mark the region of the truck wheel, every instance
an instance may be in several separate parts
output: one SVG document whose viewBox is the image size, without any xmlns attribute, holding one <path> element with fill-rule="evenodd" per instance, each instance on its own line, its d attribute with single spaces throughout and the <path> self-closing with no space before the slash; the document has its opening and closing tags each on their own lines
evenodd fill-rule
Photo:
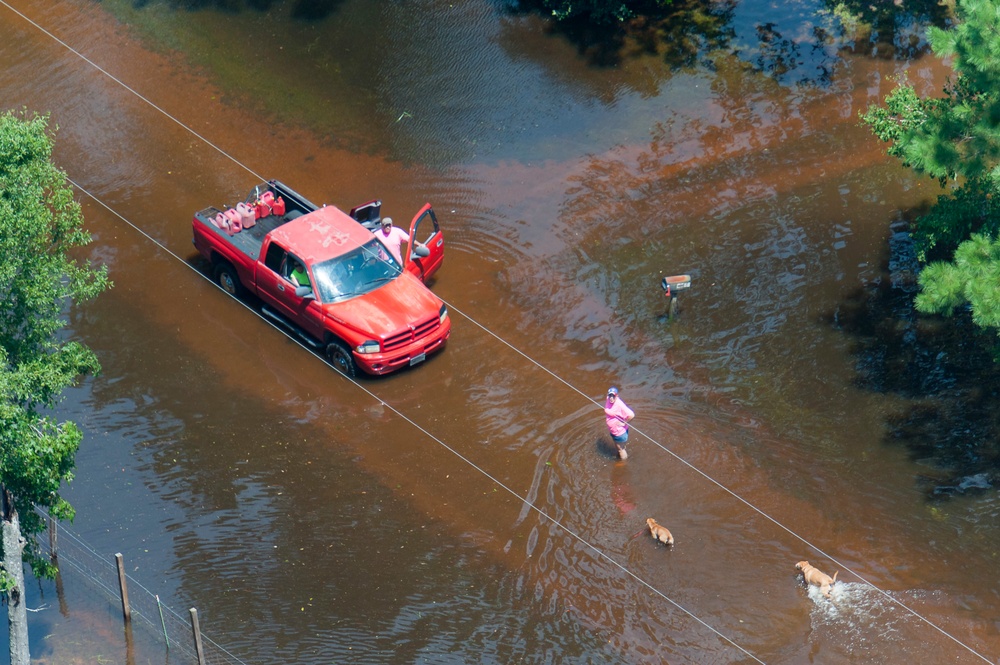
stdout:
<svg viewBox="0 0 1000 665">
<path fill-rule="evenodd" d="M 240 297 L 243 293 L 243 288 L 235 268 L 230 264 L 226 262 L 219 262 L 214 266 L 213 275 L 215 280 L 225 292 L 235 297 Z"/>
<path fill-rule="evenodd" d="M 326 347 L 325 352 L 326 359 L 339 371 L 349 377 L 355 377 L 357 372 L 357 367 L 351 351 L 342 343 L 334 341 L 329 343 Z"/>
</svg>

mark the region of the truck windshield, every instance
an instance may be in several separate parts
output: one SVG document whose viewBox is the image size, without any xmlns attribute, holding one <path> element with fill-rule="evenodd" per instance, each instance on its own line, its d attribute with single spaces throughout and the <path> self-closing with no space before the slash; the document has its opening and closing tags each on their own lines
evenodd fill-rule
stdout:
<svg viewBox="0 0 1000 665">
<path fill-rule="evenodd" d="M 313 266 L 316 291 L 320 301 L 328 303 L 346 299 L 366 293 L 375 289 L 398 276 L 403 270 L 382 244 L 374 239 L 353 251 Z"/>
</svg>

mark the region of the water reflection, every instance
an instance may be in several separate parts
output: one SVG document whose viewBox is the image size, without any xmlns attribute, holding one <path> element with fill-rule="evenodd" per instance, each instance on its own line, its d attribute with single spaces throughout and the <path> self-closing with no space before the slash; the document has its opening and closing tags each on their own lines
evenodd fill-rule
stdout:
<svg viewBox="0 0 1000 665">
<path fill-rule="evenodd" d="M 929 45 L 926 38 L 927 26 L 945 27 L 950 19 L 950 9 L 948 5 L 937 0 L 894 0 L 890 2 L 871 2 L 867 0 L 825 0 L 826 9 L 838 18 L 843 37 L 848 40 L 848 45 L 855 53 L 868 54 L 875 57 L 913 59 L 929 53 Z"/>
<path fill-rule="evenodd" d="M 231 13 L 236 13 L 247 10 L 259 12 L 267 12 L 273 9 L 275 5 L 291 4 L 291 17 L 297 20 L 308 21 L 317 21 L 325 19 L 336 13 L 339 7 L 344 4 L 344 0 L 298 0 L 288 3 L 283 0 L 132 0 L 133 6 L 139 10 L 154 4 L 165 4 L 175 9 L 194 11 L 208 8 L 212 8 Z"/>
<path fill-rule="evenodd" d="M 645 6 L 642 14 L 621 24 L 595 25 L 585 18 L 550 23 L 548 29 L 573 43 L 590 64 L 604 68 L 618 67 L 632 59 L 656 56 L 669 66 L 660 73 L 668 77 L 673 70 L 717 66 L 719 56 L 735 56 L 756 70 L 787 84 L 807 83 L 827 86 L 840 57 L 837 52 L 842 49 L 882 57 L 913 59 L 930 51 L 925 32 L 928 25 L 944 26 L 949 17 L 947 6 L 934 0 L 871 2 L 864 0 L 815 0 L 783 4 L 779 13 L 766 3 L 731 0 L 716 2 L 682 0 L 659 7 Z M 530 0 L 506 3 L 511 13 L 549 15 L 548 9 Z"/>
<path fill-rule="evenodd" d="M 432 12 L 416 6 L 357 1 L 280 3 L 209 0 L 167 5 L 175 11 L 153 11 L 159 3 L 121 4 L 126 0 L 109 0 L 103 4 L 158 41 L 181 51 L 198 65 L 212 70 L 232 103 L 268 113 L 289 124 L 302 124 L 348 150 L 388 155 L 403 162 L 444 166 L 473 161 L 561 159 L 580 154 L 576 136 L 589 133 L 597 150 L 635 141 L 658 117 L 617 111 L 622 104 L 638 109 L 631 97 L 670 102 L 665 83 L 682 72 L 757 71 L 785 86 L 830 86 L 844 54 L 851 51 L 884 55 L 881 43 L 890 43 L 892 57 L 913 57 L 926 51 L 925 27 L 944 18 L 930 3 L 878 3 L 878 10 L 813 0 L 786 4 L 776 13 L 768 2 L 674 2 L 659 16 L 634 21 L 624 29 L 548 23 L 505 2 L 452 4 Z M 219 41 L 217 34 L 268 35 L 265 49 L 257 39 Z M 561 39 L 572 43 L 577 53 L 560 48 Z M 195 15 L 200 29 L 186 29 Z M 503 70 L 503 77 L 480 74 Z M 581 69 L 581 55 L 591 66 Z M 515 102 L 532 98 L 532 105 Z"/>
<path fill-rule="evenodd" d="M 887 443 L 904 446 L 912 458 L 926 466 L 917 481 L 929 497 L 940 498 L 961 494 L 973 494 L 994 488 L 1000 473 L 1000 425 L 994 415 L 1000 410 L 1000 393 L 992 387 L 1000 384 L 995 335 L 976 327 L 967 311 L 957 312 L 953 320 L 919 315 L 913 308 L 918 265 L 906 223 L 902 218 L 894 226 L 890 237 L 888 257 L 878 278 L 857 291 L 836 310 L 831 322 L 854 338 L 858 385 L 872 391 L 905 396 L 906 403 L 888 417 Z"/>
</svg>

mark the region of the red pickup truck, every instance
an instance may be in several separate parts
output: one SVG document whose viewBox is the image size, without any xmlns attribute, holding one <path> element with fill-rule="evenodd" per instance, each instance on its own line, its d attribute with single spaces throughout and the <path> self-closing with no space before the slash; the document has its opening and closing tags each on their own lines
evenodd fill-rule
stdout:
<svg viewBox="0 0 1000 665">
<path fill-rule="evenodd" d="M 225 221 L 226 212 L 211 206 L 193 215 L 193 242 L 199 253 L 210 262 L 212 277 L 233 297 L 251 293 L 261 300 L 263 313 L 290 330 L 347 375 L 354 376 L 358 368 L 371 375 L 382 375 L 422 362 L 428 355 L 443 348 L 450 334 L 451 324 L 445 304 L 424 285 L 443 263 L 444 238 L 432 208 L 427 203 L 412 220 L 409 230 L 411 242 L 402 246 L 402 266 L 374 232 L 380 224 L 380 202 L 374 201 L 355 208 L 348 214 L 332 206 L 319 207 L 278 181 L 272 180 L 255 187 L 240 209 L 248 225 L 237 231 Z"/>
</svg>

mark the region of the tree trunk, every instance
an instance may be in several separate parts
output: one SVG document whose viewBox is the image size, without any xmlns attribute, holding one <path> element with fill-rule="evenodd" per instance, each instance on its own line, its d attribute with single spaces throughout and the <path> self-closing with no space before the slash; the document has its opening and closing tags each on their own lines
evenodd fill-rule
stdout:
<svg viewBox="0 0 1000 665">
<path fill-rule="evenodd" d="M 2 499 L 2 529 L 3 569 L 14 579 L 15 585 L 7 594 L 10 653 L 10 665 L 30 665 L 29 647 L 24 587 L 24 580 L 22 554 L 25 544 L 21 534 L 18 515 L 13 503 L 13 498 L 5 488 L 0 488 L 0 499 Z"/>
</svg>

